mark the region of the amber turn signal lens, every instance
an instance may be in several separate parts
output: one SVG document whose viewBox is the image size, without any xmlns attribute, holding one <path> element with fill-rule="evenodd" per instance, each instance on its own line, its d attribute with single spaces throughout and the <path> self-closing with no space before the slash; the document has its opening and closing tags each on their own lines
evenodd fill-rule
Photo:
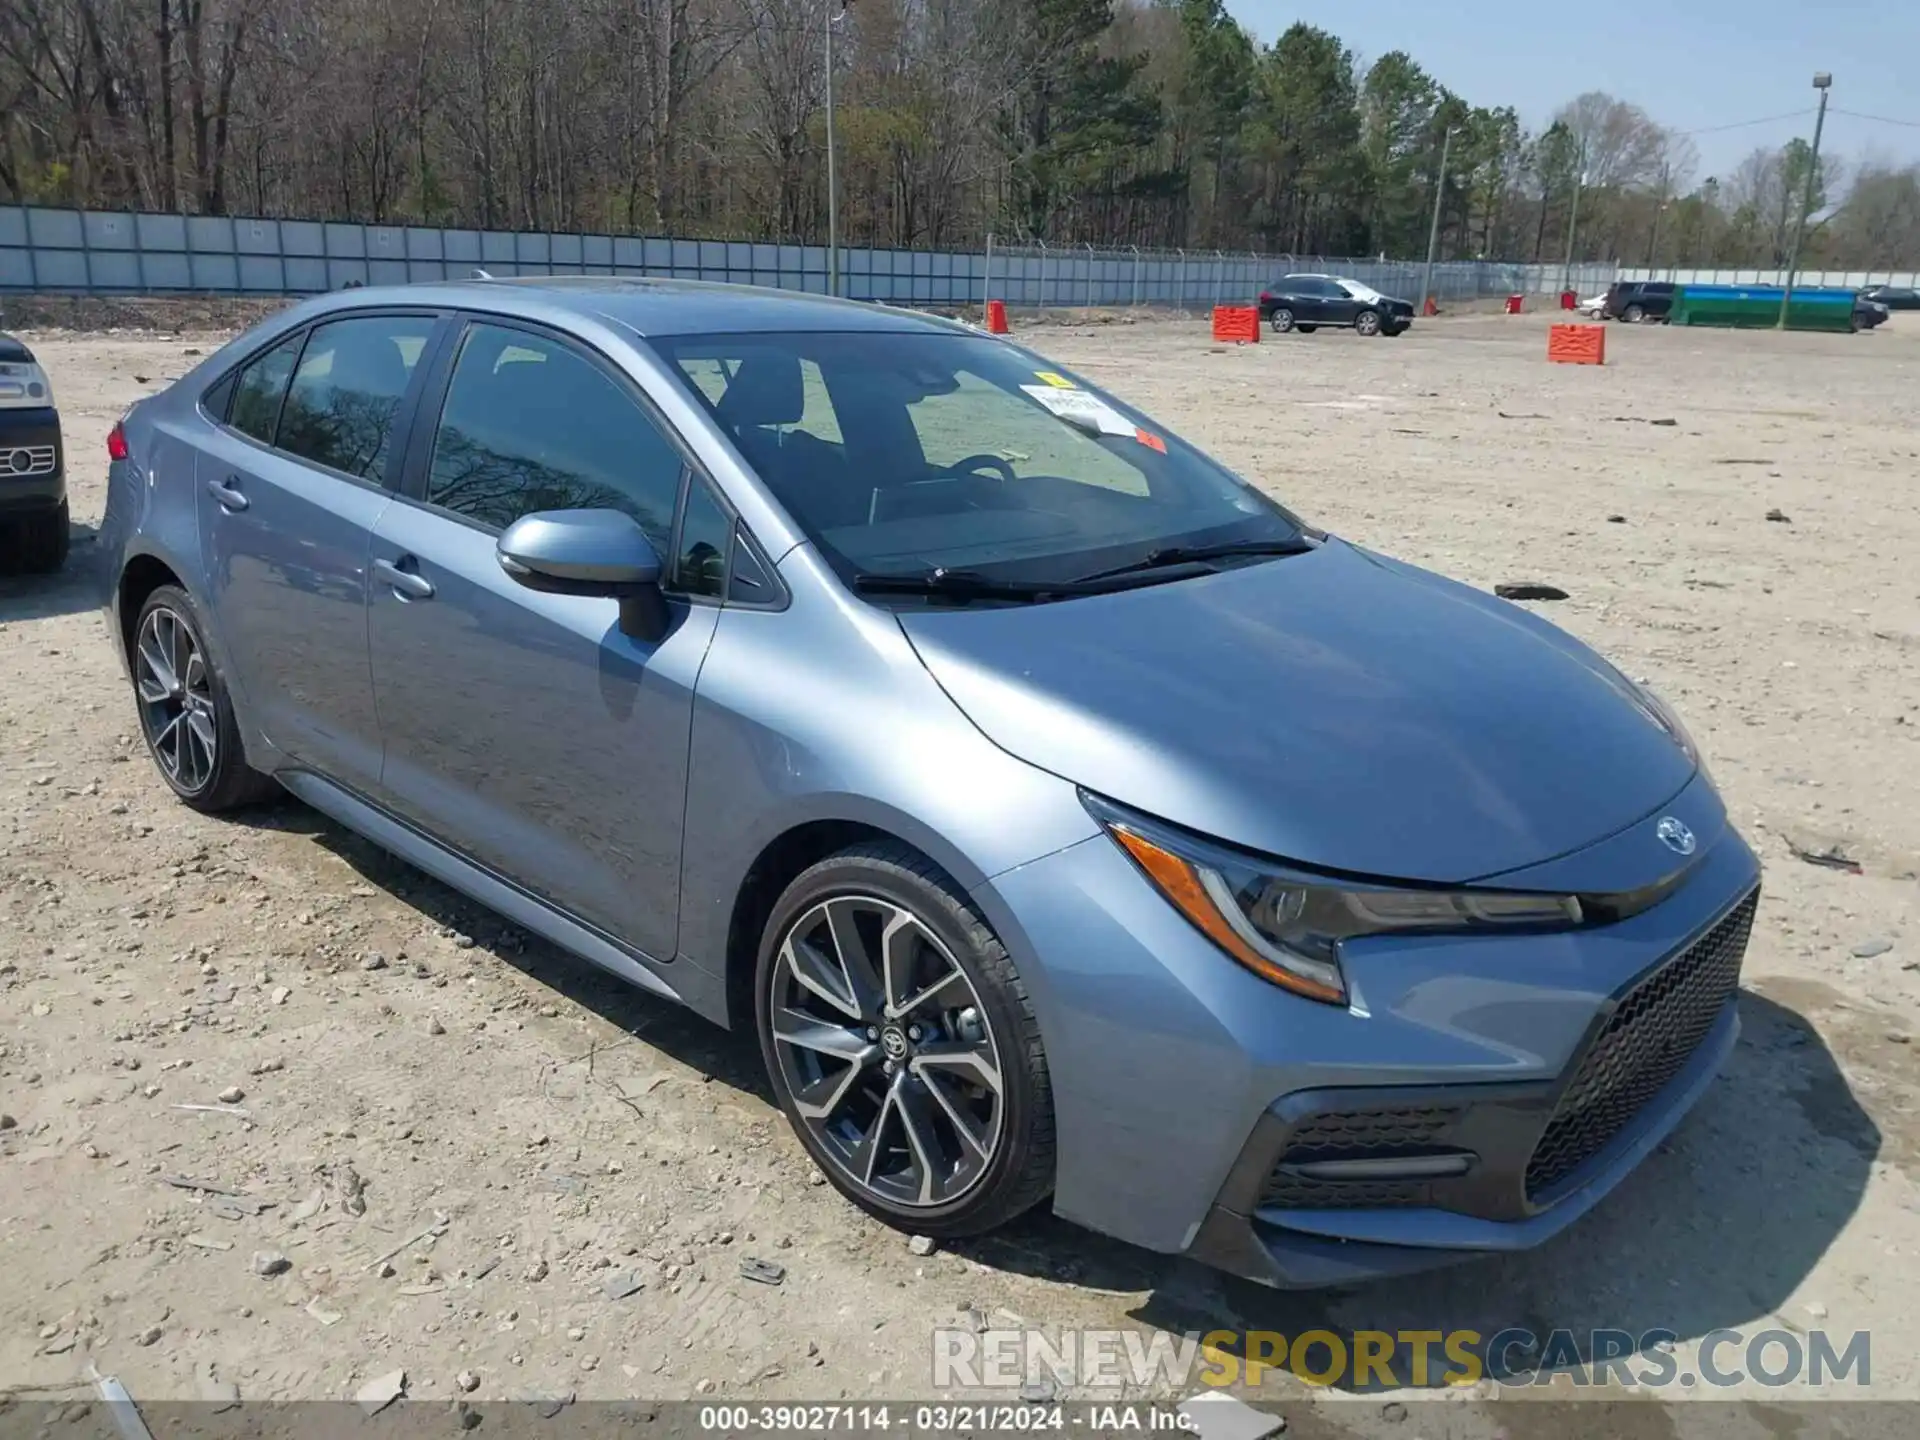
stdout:
<svg viewBox="0 0 1920 1440">
<path fill-rule="evenodd" d="M 1240 936 L 1214 903 L 1193 864 L 1128 829 L 1114 824 L 1109 831 L 1185 917 L 1237 961 L 1266 980 L 1313 999 L 1333 1003 L 1345 1003 L 1343 992 L 1299 975 L 1260 954 Z"/>
</svg>

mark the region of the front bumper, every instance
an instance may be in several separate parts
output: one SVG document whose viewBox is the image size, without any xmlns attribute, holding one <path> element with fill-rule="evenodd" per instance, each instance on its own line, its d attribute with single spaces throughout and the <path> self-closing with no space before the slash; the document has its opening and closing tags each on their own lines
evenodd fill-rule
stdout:
<svg viewBox="0 0 1920 1440">
<path fill-rule="evenodd" d="M 39 510 L 55 507 L 66 497 L 63 447 L 58 413 L 52 407 L 0 410 L 0 513 Z"/>
<path fill-rule="evenodd" d="M 1331 1285 L 1537 1245 L 1582 1216 L 1648 1153 L 1702 1094 L 1738 1035 L 1732 995 L 1759 873 L 1753 853 L 1728 825 L 1711 785 L 1699 778 L 1659 813 L 1680 816 L 1702 840 L 1685 882 L 1652 909 L 1592 931 L 1525 937 L 1396 937 L 1354 948 L 1349 964 L 1354 1000 L 1344 1011 L 1290 995 L 1240 969 L 1189 927 L 1103 836 L 998 877 L 975 893 L 1017 958 L 1039 1014 L 1052 1077 L 1060 1148 L 1054 1208 L 1065 1217 L 1154 1250 L 1182 1254 L 1278 1287 Z M 1648 981 L 1715 932 L 1725 944 L 1679 1029 L 1665 1036 L 1653 1066 L 1622 1054 L 1612 1018 L 1646 1001 Z M 1598 846 L 1587 865 L 1618 889 L 1625 858 L 1644 854 L 1658 816 Z M 1406 1177 L 1390 1165 L 1328 1181 L 1325 1160 L 1423 1160 L 1463 1155 L 1464 1171 Z"/>
</svg>

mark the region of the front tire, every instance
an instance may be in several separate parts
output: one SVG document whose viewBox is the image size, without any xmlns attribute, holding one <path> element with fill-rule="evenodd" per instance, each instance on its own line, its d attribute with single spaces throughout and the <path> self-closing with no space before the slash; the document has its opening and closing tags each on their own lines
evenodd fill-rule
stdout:
<svg viewBox="0 0 1920 1440">
<path fill-rule="evenodd" d="M 1295 323 L 1294 313 L 1289 308 L 1281 307 L 1275 309 L 1271 314 L 1269 321 L 1271 331 L 1276 334 L 1284 334 L 1293 330 Z"/>
<path fill-rule="evenodd" d="M 989 1231 L 1032 1207 L 1051 1191 L 1056 1151 L 1050 1080 L 1034 1013 L 1009 955 L 963 892 L 926 858 L 898 843 L 872 843 L 845 849 L 802 872 L 776 902 L 762 939 L 755 979 L 755 1013 L 763 1056 L 778 1101 L 810 1156 L 844 1197 L 891 1226 L 935 1237 L 957 1237 Z"/>
<path fill-rule="evenodd" d="M 1370 338 L 1379 334 L 1382 328 L 1382 320 L 1380 314 L 1373 310 L 1361 310 L 1355 318 L 1353 326 L 1359 335 Z"/>
<path fill-rule="evenodd" d="M 1314 333 L 1318 327 L 1314 324 L 1301 324 L 1296 327 L 1299 333 L 1305 335 Z"/>
<path fill-rule="evenodd" d="M 204 629 L 191 598 L 177 586 L 158 586 L 144 602 L 136 622 L 129 658 L 142 733 L 161 776 L 185 804 L 204 813 L 220 813 L 278 795 L 276 782 L 247 766 L 237 724 L 223 678 L 218 674 L 204 638 Z"/>
</svg>

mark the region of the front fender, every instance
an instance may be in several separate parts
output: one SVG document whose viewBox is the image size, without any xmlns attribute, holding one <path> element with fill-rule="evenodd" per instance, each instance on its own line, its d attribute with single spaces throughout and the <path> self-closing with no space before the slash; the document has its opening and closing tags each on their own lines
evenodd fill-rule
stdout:
<svg viewBox="0 0 1920 1440">
<path fill-rule="evenodd" d="M 913 845 L 946 870 L 960 888 L 971 891 L 995 875 L 1086 838 L 1097 830 L 1070 783 L 1015 758 L 988 741 L 933 681 L 891 615 L 860 604 L 805 576 L 794 576 L 794 602 L 785 612 L 724 611 L 698 682 L 691 740 L 682 868 L 678 955 L 696 966 L 724 975 L 734 902 L 756 862 L 772 843 L 798 826 L 830 820 L 865 825 Z"/>
</svg>

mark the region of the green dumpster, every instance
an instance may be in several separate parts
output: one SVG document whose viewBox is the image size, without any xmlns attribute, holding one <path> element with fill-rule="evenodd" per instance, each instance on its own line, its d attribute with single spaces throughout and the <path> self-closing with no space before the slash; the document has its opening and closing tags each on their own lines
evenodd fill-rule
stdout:
<svg viewBox="0 0 1920 1440">
<path fill-rule="evenodd" d="M 1784 287 L 1758 285 L 1683 285 L 1676 290 L 1670 316 L 1672 324 L 1740 328 L 1773 328 L 1779 321 Z M 1850 290 L 1823 287 L 1794 290 L 1788 306 L 1787 325 L 1789 329 L 1844 332 L 1856 329 L 1854 293 Z"/>
</svg>

